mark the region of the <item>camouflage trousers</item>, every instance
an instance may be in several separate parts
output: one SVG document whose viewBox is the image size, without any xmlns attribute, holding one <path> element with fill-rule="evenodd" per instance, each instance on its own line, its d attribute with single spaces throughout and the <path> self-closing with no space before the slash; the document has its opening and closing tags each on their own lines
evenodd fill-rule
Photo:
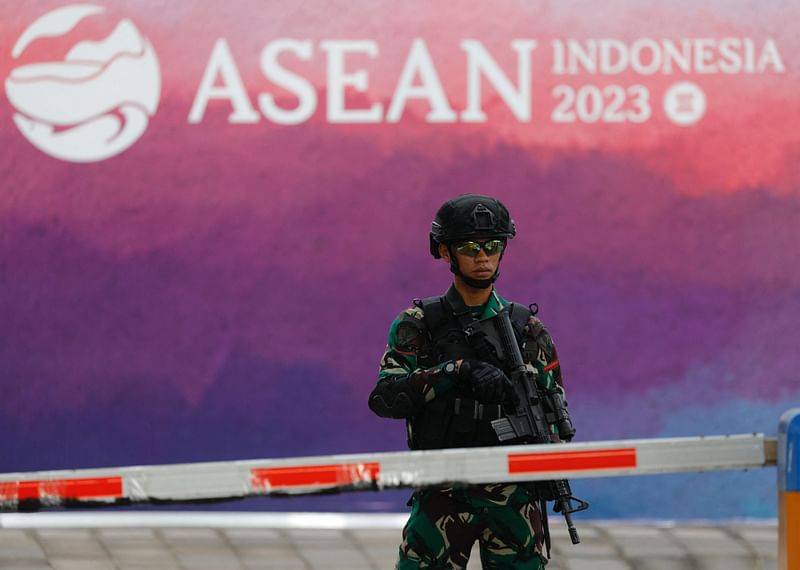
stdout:
<svg viewBox="0 0 800 570">
<path fill-rule="evenodd" d="M 403 533 L 396 570 L 424 569 L 435 570 L 462 570 L 466 567 L 473 544 L 478 540 L 483 570 L 537 570 L 543 568 L 546 562 L 542 554 L 542 522 L 535 495 L 521 485 L 471 485 L 463 489 L 433 489 L 418 491 L 412 498 L 412 511 Z"/>
</svg>

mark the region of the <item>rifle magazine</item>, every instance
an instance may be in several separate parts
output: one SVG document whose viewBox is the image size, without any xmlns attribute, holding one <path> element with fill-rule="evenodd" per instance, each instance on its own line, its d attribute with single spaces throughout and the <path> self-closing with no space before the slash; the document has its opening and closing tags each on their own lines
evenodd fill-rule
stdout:
<svg viewBox="0 0 800 570">
<path fill-rule="evenodd" d="M 511 422 L 508 418 L 500 418 L 490 422 L 498 438 L 498 440 L 502 442 L 514 439 L 518 436 Z"/>
</svg>

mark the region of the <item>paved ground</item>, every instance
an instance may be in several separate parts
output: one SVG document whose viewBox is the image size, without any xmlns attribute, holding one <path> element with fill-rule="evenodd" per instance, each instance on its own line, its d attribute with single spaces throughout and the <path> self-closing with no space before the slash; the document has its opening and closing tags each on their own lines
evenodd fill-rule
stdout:
<svg viewBox="0 0 800 570">
<path fill-rule="evenodd" d="M 394 528 L 401 519 L 377 519 L 371 525 L 369 514 L 346 524 L 323 524 L 342 528 L 296 528 L 297 524 L 261 522 L 260 528 L 252 520 L 239 529 L 229 520 L 215 528 L 139 527 L 97 528 L 0 528 L 0 568 L 26 570 L 229 570 L 249 569 L 292 570 L 385 570 L 393 567 L 400 529 Z M 775 524 L 673 525 L 665 523 L 590 523 L 580 521 L 582 544 L 572 546 L 564 529 L 559 526 L 553 529 L 554 550 L 548 570 L 776 570 L 777 530 Z M 474 570 L 481 568 L 475 555 L 468 568 Z M 31 520 L 22 525 L 7 522 L 1 526 L 32 526 Z M 77 525 L 95 526 L 99 524 L 76 520 Z"/>
</svg>

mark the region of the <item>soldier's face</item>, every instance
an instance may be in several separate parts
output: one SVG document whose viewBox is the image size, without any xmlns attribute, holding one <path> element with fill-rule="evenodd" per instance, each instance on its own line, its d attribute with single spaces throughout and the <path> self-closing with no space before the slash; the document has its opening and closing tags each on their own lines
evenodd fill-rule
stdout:
<svg viewBox="0 0 800 570">
<path fill-rule="evenodd" d="M 479 280 L 488 279 L 492 277 L 496 271 L 500 261 L 500 257 L 499 253 L 489 256 L 482 248 L 476 256 L 472 257 L 458 253 L 454 247 L 448 248 L 443 244 L 439 244 L 439 251 L 442 259 L 449 263 L 451 257 L 450 250 L 456 256 L 456 260 L 461 273 L 468 277 Z M 471 240 L 480 243 L 484 243 L 492 238 L 476 238 Z"/>
</svg>

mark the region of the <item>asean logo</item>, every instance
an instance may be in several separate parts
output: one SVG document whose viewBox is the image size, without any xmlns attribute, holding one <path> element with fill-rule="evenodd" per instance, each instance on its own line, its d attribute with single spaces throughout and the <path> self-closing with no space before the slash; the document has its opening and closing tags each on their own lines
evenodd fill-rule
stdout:
<svg viewBox="0 0 800 570">
<path fill-rule="evenodd" d="M 129 19 L 121 19 L 106 37 L 98 41 L 83 40 L 65 47 L 66 53 L 62 60 L 29 63 L 13 68 L 5 82 L 6 95 L 15 110 L 14 122 L 29 142 L 42 151 L 58 159 L 74 162 L 91 162 L 103 160 L 123 152 L 141 137 L 158 106 L 161 83 L 159 65 L 153 47 Z M 104 7 L 87 4 L 74 4 L 58 8 L 40 17 L 23 32 L 13 47 L 12 56 L 16 61 L 35 40 L 59 38 L 68 34 L 84 19 L 105 12 Z"/>
</svg>

